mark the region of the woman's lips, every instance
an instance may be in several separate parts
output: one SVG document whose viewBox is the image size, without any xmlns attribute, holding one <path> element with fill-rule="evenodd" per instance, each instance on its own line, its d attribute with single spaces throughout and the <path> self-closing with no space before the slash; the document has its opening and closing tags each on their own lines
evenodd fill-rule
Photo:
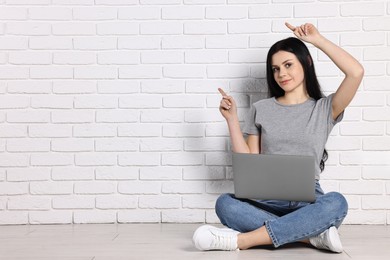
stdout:
<svg viewBox="0 0 390 260">
<path fill-rule="evenodd" d="M 283 85 L 287 84 L 290 80 L 291 79 L 288 80 L 280 81 L 280 84 Z"/>
</svg>

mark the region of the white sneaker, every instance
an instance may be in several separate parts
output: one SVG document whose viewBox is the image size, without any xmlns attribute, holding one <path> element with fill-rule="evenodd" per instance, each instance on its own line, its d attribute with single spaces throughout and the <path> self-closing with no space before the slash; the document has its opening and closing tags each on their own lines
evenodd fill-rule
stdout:
<svg viewBox="0 0 390 260">
<path fill-rule="evenodd" d="M 310 243 L 316 248 L 329 250 L 333 252 L 340 253 L 343 251 L 342 245 L 336 227 L 333 226 L 328 229 L 320 234 L 314 237 L 309 238 Z"/>
<path fill-rule="evenodd" d="M 202 250 L 220 250 L 231 251 L 238 250 L 237 240 L 237 236 L 240 232 L 227 228 L 219 228 L 208 225 L 203 225 L 196 230 L 193 236 L 193 243 L 197 249 Z"/>
</svg>

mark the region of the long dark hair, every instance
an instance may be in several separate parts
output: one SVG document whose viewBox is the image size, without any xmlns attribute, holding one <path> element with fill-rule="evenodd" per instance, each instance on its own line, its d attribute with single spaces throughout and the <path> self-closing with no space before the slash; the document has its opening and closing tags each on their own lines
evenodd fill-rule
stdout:
<svg viewBox="0 0 390 260">
<path fill-rule="evenodd" d="M 304 82 L 308 95 L 315 100 L 319 100 L 319 99 L 324 97 L 319 83 L 316 74 L 313 62 L 313 60 L 307 47 L 302 41 L 294 37 L 290 37 L 279 41 L 272 45 L 267 55 L 266 68 L 267 81 L 269 92 L 270 97 L 278 98 L 279 97 L 284 96 L 285 92 L 278 84 L 275 80 L 273 71 L 272 66 L 272 56 L 276 53 L 280 51 L 284 51 L 292 53 L 296 56 L 303 68 L 304 74 Z M 328 154 L 325 148 L 323 154 L 320 164 L 321 173 L 323 171 L 325 166 L 325 162 L 328 158 Z"/>
</svg>

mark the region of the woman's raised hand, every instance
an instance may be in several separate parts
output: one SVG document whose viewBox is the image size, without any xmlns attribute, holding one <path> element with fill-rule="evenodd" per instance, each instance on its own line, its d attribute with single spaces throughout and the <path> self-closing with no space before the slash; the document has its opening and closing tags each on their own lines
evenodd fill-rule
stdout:
<svg viewBox="0 0 390 260">
<path fill-rule="evenodd" d="M 318 30 L 317 29 L 313 24 L 307 23 L 304 24 L 296 27 L 286 22 L 285 25 L 293 32 L 295 36 L 301 40 L 312 44 L 317 40 L 322 37 Z"/>
<path fill-rule="evenodd" d="M 219 109 L 222 115 L 226 120 L 230 120 L 235 118 L 236 116 L 237 118 L 237 109 L 235 101 L 233 98 L 234 97 L 229 96 L 220 88 L 218 88 L 218 90 L 222 96 L 222 101 L 221 99 Z"/>
</svg>

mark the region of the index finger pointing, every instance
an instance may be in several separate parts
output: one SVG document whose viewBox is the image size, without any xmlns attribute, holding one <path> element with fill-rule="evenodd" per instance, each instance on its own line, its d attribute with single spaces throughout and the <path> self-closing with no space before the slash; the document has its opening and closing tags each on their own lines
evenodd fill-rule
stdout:
<svg viewBox="0 0 390 260">
<path fill-rule="evenodd" d="M 222 96 L 227 96 L 227 94 L 222 90 L 224 89 L 218 88 L 218 90 Z"/>
<path fill-rule="evenodd" d="M 291 30 L 293 31 L 297 28 L 287 22 L 284 24 Z"/>
</svg>

